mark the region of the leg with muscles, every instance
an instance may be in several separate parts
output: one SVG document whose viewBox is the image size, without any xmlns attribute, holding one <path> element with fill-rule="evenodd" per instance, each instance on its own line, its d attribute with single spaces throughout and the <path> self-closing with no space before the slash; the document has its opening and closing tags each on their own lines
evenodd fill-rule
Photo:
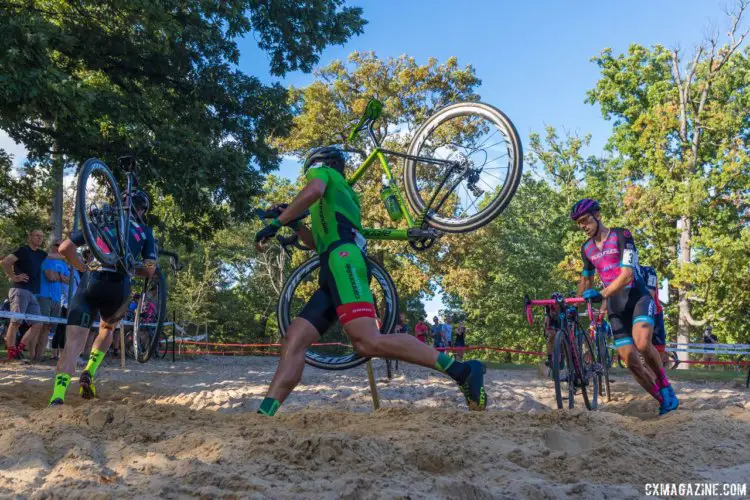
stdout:
<svg viewBox="0 0 750 500">
<path fill-rule="evenodd" d="M 679 406 L 679 402 L 673 389 L 667 378 L 659 353 L 652 344 L 653 326 L 649 321 L 637 317 L 633 326 L 633 334 L 636 347 L 650 369 L 655 375 L 655 386 L 661 398 L 660 414 L 662 415 L 674 410 Z"/>
<path fill-rule="evenodd" d="M 37 356 L 37 346 L 39 337 L 42 333 L 43 323 L 34 323 L 23 336 L 19 344 L 19 352 L 25 347 L 28 347 L 29 351 L 29 359 L 34 360 Z"/>
<path fill-rule="evenodd" d="M 96 390 L 94 384 L 94 379 L 98 368 L 105 356 L 113 340 L 113 332 L 117 325 L 117 322 L 112 323 L 102 320 L 100 323 L 99 332 L 94 340 L 88 361 L 83 371 L 79 380 L 80 390 L 80 395 L 85 399 L 91 399 L 96 397 Z"/>
<path fill-rule="evenodd" d="M 632 321 L 629 314 L 610 314 L 609 317 L 610 323 L 613 333 L 615 346 L 621 359 L 626 360 L 628 369 L 629 369 L 638 383 L 658 401 L 662 404 L 663 398 L 659 393 L 659 389 L 655 382 L 654 375 L 643 364 L 636 348 L 632 334 Z"/>
<path fill-rule="evenodd" d="M 280 360 L 265 399 L 262 402 L 258 412 L 268 416 L 273 416 L 284 401 L 300 381 L 305 365 L 305 351 L 312 343 L 319 339 L 320 334 L 314 325 L 307 320 L 299 317 L 293 320 L 289 327 L 283 340 Z"/>
<path fill-rule="evenodd" d="M 84 346 L 88 335 L 88 327 L 69 325 L 66 329 L 66 344 L 58 360 L 55 378 L 55 385 L 49 403 L 51 405 L 63 404 L 67 388 L 70 382 L 71 376 L 75 373 L 76 361 Z"/>
<path fill-rule="evenodd" d="M 473 410 L 484 410 L 486 403 L 486 396 L 483 384 L 484 365 L 478 361 L 461 362 L 430 347 L 408 334 L 396 334 L 382 335 L 378 329 L 373 298 L 369 288 L 369 274 L 365 258 L 359 247 L 350 243 L 335 246 L 321 255 L 321 280 L 326 291 L 330 292 L 336 306 L 336 313 L 355 349 L 362 356 L 395 359 L 435 369 L 447 374 L 458 383 L 466 398 L 469 408 Z"/>
</svg>

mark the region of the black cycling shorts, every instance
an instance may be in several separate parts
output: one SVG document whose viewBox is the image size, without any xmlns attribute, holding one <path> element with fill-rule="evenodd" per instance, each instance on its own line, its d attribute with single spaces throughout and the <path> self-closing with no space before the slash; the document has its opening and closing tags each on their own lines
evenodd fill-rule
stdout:
<svg viewBox="0 0 750 500">
<path fill-rule="evenodd" d="M 68 314 L 68 325 L 79 326 L 89 329 L 96 320 L 98 315 L 106 322 L 111 324 L 118 323 L 126 314 L 131 289 L 129 276 L 120 273 L 101 271 L 91 271 L 84 274 L 77 290 L 71 302 L 70 310 Z"/>
<path fill-rule="evenodd" d="M 616 348 L 633 343 L 632 334 L 632 328 L 635 323 L 646 322 L 654 326 L 655 308 L 655 302 L 649 293 L 645 293 L 637 287 L 623 290 L 607 299 L 608 318 L 611 326 Z"/>
</svg>

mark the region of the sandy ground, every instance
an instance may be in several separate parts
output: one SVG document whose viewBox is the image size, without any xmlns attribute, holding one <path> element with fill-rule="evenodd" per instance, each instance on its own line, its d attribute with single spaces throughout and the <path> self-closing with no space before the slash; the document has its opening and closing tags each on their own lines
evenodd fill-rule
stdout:
<svg viewBox="0 0 750 500">
<path fill-rule="evenodd" d="M 52 384 L 53 366 L 0 364 L 0 496 L 4 498 L 456 498 L 642 498 L 647 482 L 750 482 L 750 391 L 731 383 L 675 383 L 683 404 L 678 412 L 659 418 L 656 403 L 620 376 L 614 383 L 615 399 L 594 412 L 553 410 L 553 385 L 535 370 L 487 370 L 487 390 L 492 402 L 485 413 L 469 413 L 451 380 L 425 369 L 402 366 L 394 380 L 385 382 L 383 361 L 375 361 L 383 409 L 373 414 L 364 367 L 344 372 L 327 372 L 307 367 L 302 384 L 273 419 L 254 414 L 276 365 L 276 358 L 215 358 L 173 363 L 160 361 L 121 369 L 114 362 L 101 367 L 97 386 L 101 396 L 94 404 L 78 398 L 77 383 L 71 385 L 65 407 L 46 408 Z"/>
</svg>

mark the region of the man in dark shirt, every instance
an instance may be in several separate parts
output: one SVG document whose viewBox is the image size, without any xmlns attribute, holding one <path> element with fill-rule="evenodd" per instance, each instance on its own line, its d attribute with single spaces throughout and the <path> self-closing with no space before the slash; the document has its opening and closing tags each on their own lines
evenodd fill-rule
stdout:
<svg viewBox="0 0 750 500">
<path fill-rule="evenodd" d="M 2 262 L 5 272 L 13 284 L 9 291 L 10 311 L 14 313 L 39 315 L 41 311 L 36 295 L 40 294 L 42 262 L 47 258 L 62 259 L 59 254 L 49 254 L 40 248 L 44 239 L 44 235 L 41 229 L 34 229 L 28 235 L 27 244 L 20 247 L 14 252 L 4 258 Z M 40 333 L 43 325 L 35 322 L 23 337 L 18 345 L 16 345 L 16 334 L 22 320 L 18 319 L 11 319 L 5 340 L 8 351 L 8 359 L 14 359 L 22 353 L 26 346 L 35 341 Z"/>
</svg>

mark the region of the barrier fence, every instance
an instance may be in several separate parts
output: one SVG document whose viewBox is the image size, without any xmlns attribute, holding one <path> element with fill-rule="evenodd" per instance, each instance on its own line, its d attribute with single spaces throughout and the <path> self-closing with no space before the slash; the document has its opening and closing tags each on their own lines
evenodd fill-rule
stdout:
<svg viewBox="0 0 750 500">
<path fill-rule="evenodd" d="M 166 321 L 163 326 L 173 326 L 172 343 L 172 349 L 167 349 L 166 353 L 176 354 L 185 355 L 210 355 L 233 356 L 258 355 L 277 355 L 281 347 L 281 343 L 231 343 L 207 342 L 207 333 L 193 336 L 185 336 L 186 330 L 175 321 Z M 750 356 L 750 344 L 718 344 L 692 343 L 682 344 L 675 342 L 667 342 L 666 352 L 682 352 L 696 354 Z M 461 352 L 484 351 L 545 357 L 545 352 L 490 346 L 468 346 L 458 347 L 437 348 L 445 352 Z M 0 311 L 0 318 L 25 320 L 36 322 L 63 324 L 67 323 L 67 318 L 24 314 L 5 311 Z M 740 359 L 731 361 L 687 359 L 679 362 L 687 364 L 714 365 L 750 366 L 750 359 L 746 360 Z M 313 343 L 314 347 L 341 347 L 350 348 L 350 345 L 336 342 Z M 183 346 L 192 346 L 203 349 L 187 350 L 182 350 Z M 133 326 L 133 321 L 121 321 L 122 325 Z M 142 326 L 156 326 L 156 324 L 150 323 Z M 96 322 L 91 327 L 96 327 L 100 324 Z M 180 337 L 175 336 L 180 331 Z"/>
</svg>

